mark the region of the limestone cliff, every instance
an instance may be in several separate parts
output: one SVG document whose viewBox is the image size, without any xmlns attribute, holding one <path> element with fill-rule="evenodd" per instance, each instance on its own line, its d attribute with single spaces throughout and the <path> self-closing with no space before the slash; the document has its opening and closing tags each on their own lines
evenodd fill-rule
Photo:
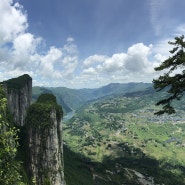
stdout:
<svg viewBox="0 0 185 185">
<path fill-rule="evenodd" d="M 56 104 L 56 99 L 54 95 L 50 94 L 42 94 L 38 99 L 36 103 L 32 104 L 28 110 L 28 114 L 26 120 L 27 129 L 28 137 L 28 152 L 27 150 L 28 158 L 28 172 L 31 179 L 34 179 L 37 185 L 65 185 L 64 176 L 63 151 L 62 134 L 62 125 L 61 121 L 62 115 L 62 108 Z"/>
<path fill-rule="evenodd" d="M 21 126 L 23 126 L 25 122 L 23 121 L 25 120 L 26 112 L 31 103 L 32 93 L 32 79 L 29 75 L 25 74 L 21 76 L 20 77 L 11 79 L 3 82 L 3 86 L 4 85 L 7 98 L 8 102 L 8 106 L 10 111 L 13 116 L 14 121 L 16 125 Z"/>
<path fill-rule="evenodd" d="M 28 146 L 26 148 L 22 147 L 25 151 L 26 157 L 24 162 L 27 166 L 27 173 L 30 180 L 28 183 L 32 184 L 31 182 L 35 181 L 34 185 L 65 185 L 64 176 L 63 152 L 62 131 L 62 125 L 61 121 L 63 114 L 62 107 L 57 104 L 55 95 L 49 94 L 43 94 L 38 98 L 37 102 L 31 105 L 32 91 L 32 79 L 29 75 L 25 74 L 17 78 L 15 78 L 2 82 L 8 102 L 8 106 L 11 114 L 12 114 L 15 124 L 21 127 L 21 130 L 26 131 L 26 135 L 20 133 L 22 136 L 20 145 Z"/>
</svg>

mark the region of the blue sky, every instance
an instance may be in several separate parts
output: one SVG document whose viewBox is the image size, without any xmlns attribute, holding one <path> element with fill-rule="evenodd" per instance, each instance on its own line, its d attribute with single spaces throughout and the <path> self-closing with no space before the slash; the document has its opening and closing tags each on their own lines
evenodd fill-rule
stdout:
<svg viewBox="0 0 185 185">
<path fill-rule="evenodd" d="M 185 17 L 184 12 L 185 4 L 185 0 L 0 0 L 0 79 L 5 80 L 26 73 L 33 77 L 33 85 L 46 86 L 63 86 L 71 88 L 93 88 L 115 82 L 123 83 L 132 82 L 152 82 L 153 79 L 158 77 L 160 74 L 154 71 L 154 67 L 159 65 L 165 59 L 169 56 L 170 45 L 167 43 L 175 37 L 185 33 Z"/>
</svg>

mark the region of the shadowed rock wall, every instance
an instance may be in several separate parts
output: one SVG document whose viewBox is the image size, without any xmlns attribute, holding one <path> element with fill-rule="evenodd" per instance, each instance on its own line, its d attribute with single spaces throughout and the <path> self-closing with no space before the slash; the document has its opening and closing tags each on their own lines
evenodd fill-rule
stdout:
<svg viewBox="0 0 185 185">
<path fill-rule="evenodd" d="M 27 120 L 28 144 L 28 152 L 27 150 L 28 158 L 28 172 L 30 177 L 35 180 L 36 184 L 39 185 L 49 184 L 52 185 L 65 185 L 64 176 L 63 151 L 62 132 L 62 125 L 61 121 L 62 115 L 62 109 L 58 105 L 46 102 L 32 104 L 29 109 L 28 114 Z M 54 96 L 50 94 L 49 96 Z"/>
<path fill-rule="evenodd" d="M 26 112 L 31 103 L 32 95 L 32 79 L 29 75 L 25 74 L 17 78 L 14 78 L 3 82 L 4 87 L 6 95 L 8 102 L 8 106 L 11 113 L 13 117 L 15 124 L 19 126 L 23 126 L 25 123 Z"/>
</svg>

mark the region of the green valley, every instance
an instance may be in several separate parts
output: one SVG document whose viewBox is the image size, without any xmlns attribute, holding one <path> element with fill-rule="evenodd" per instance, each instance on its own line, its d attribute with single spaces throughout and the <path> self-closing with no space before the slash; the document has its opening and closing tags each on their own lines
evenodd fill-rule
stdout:
<svg viewBox="0 0 185 185">
<path fill-rule="evenodd" d="M 185 161 L 184 157 L 185 149 L 185 136 L 184 132 L 185 126 L 185 97 L 180 101 L 173 102 L 177 112 L 177 114 L 157 116 L 153 114 L 161 108 L 155 106 L 156 102 L 160 99 L 166 96 L 165 90 L 157 94 L 152 87 L 152 84 L 138 83 L 129 83 L 127 84 L 112 84 L 96 89 L 71 89 L 60 87 L 57 88 L 33 87 L 33 100 L 43 93 L 52 93 L 56 96 L 57 100 L 64 110 L 63 129 L 64 148 L 65 178 L 67 185 L 113 185 L 119 185 L 123 184 L 128 185 L 133 185 L 137 184 L 144 185 L 148 184 L 151 185 L 174 185 L 176 184 L 181 185 L 185 184 L 184 176 L 185 172 Z"/>
<path fill-rule="evenodd" d="M 128 177 L 129 172 L 127 170 L 133 171 L 148 177 L 152 177 L 156 184 L 185 184 L 184 178 L 185 168 L 185 161 L 184 157 L 185 149 L 185 135 L 184 131 L 185 127 L 185 122 L 184 111 L 182 107 L 183 102 L 176 102 L 177 114 L 169 116 L 170 115 L 156 116 L 153 114 L 159 108 L 155 106 L 155 102 L 159 97 L 160 94 L 148 91 L 133 93 L 123 95 L 119 95 L 108 97 L 87 103 L 78 110 L 73 118 L 64 123 L 64 139 L 65 143 L 73 152 L 77 153 L 81 156 L 84 156 L 94 163 L 98 162 L 104 166 L 101 173 L 108 171 L 114 171 L 116 165 L 121 165 L 121 174 Z M 114 175 L 108 179 L 112 182 Z M 148 183 L 152 184 L 151 179 Z M 138 182 L 138 177 L 136 181 Z"/>
</svg>

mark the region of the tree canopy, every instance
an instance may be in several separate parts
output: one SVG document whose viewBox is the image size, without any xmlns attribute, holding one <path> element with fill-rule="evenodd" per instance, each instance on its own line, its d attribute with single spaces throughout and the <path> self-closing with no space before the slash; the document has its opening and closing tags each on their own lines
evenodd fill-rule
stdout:
<svg viewBox="0 0 185 185">
<path fill-rule="evenodd" d="M 0 184 L 7 185 L 23 185 L 22 181 L 21 180 L 20 170 L 21 166 L 20 162 L 16 161 L 16 159 L 17 149 L 19 145 L 18 142 L 18 130 L 14 127 L 12 127 L 8 121 L 7 116 L 7 100 L 4 93 L 3 88 L 4 87 L 0 86 Z"/>
<path fill-rule="evenodd" d="M 154 114 L 160 115 L 165 113 L 170 114 L 171 114 L 175 113 L 175 109 L 172 105 L 172 101 L 176 99 L 176 100 L 180 100 L 185 90 L 185 46 L 184 35 L 177 37 L 175 37 L 173 42 L 167 42 L 175 47 L 173 49 L 169 51 L 172 56 L 169 57 L 169 58 L 162 62 L 160 66 L 155 68 L 156 71 L 168 70 L 163 75 L 159 76 L 159 78 L 153 80 L 154 88 L 158 91 L 160 91 L 164 89 L 167 89 L 168 95 L 167 97 L 159 101 L 158 101 L 156 105 L 163 105 L 162 110 L 159 111 Z"/>
<path fill-rule="evenodd" d="M 3 84 L 6 84 L 8 88 L 9 89 L 19 89 L 23 87 L 25 83 L 29 80 L 33 80 L 32 79 L 28 74 L 25 74 L 16 78 L 13 78 L 3 82 Z"/>
<path fill-rule="evenodd" d="M 57 120 L 61 120 L 63 115 L 63 111 L 61 106 L 57 104 L 57 102 L 56 97 L 52 94 L 41 94 L 38 98 L 36 102 L 31 105 L 28 110 L 26 118 L 26 121 L 28 125 L 32 125 L 34 127 L 48 128 L 54 124 L 50 121 L 51 111 L 54 108 L 56 111 Z"/>
</svg>

